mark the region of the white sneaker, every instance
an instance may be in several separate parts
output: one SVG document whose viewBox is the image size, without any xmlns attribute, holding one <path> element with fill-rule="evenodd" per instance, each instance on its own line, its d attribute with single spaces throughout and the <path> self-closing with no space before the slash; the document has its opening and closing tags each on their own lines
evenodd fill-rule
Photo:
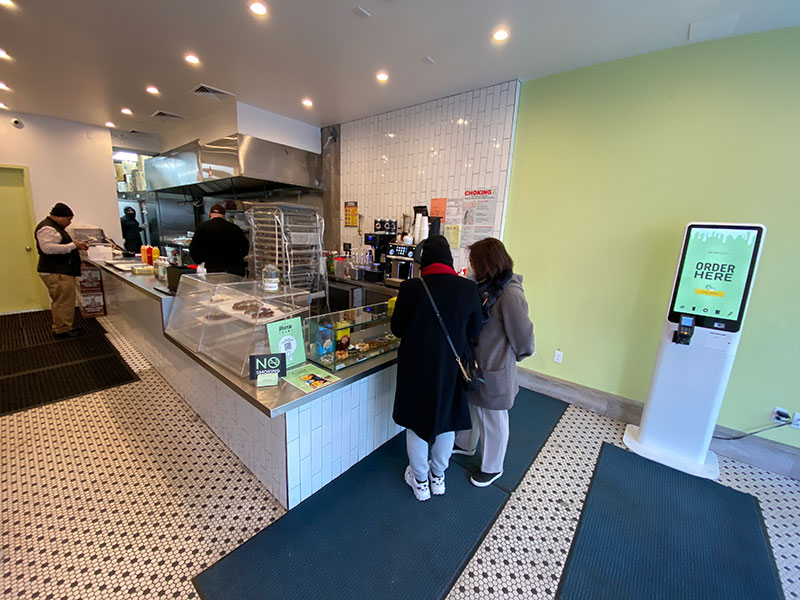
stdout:
<svg viewBox="0 0 800 600">
<path fill-rule="evenodd" d="M 430 490 L 433 495 L 441 495 L 445 494 L 445 478 L 444 474 L 438 477 L 434 475 L 429 462 L 429 478 Z"/>
<path fill-rule="evenodd" d="M 420 482 L 417 481 L 414 475 L 410 465 L 408 465 L 405 471 L 404 477 L 405 481 L 412 489 L 417 500 L 422 501 L 429 500 L 431 495 L 428 481 Z"/>
</svg>

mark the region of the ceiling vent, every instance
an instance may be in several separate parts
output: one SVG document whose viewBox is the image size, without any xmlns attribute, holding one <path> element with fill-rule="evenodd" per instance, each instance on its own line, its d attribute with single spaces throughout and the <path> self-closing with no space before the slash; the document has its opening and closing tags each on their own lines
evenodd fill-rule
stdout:
<svg viewBox="0 0 800 600">
<path fill-rule="evenodd" d="M 193 94 L 198 96 L 217 101 L 221 101 L 222 98 L 227 97 L 235 97 L 233 93 L 216 88 L 203 84 L 201 84 L 191 91 Z"/>
<path fill-rule="evenodd" d="M 158 110 L 151 115 L 150 116 L 151 119 L 158 119 L 162 121 L 179 121 L 186 118 L 182 115 L 165 111 L 166 110 Z"/>
</svg>

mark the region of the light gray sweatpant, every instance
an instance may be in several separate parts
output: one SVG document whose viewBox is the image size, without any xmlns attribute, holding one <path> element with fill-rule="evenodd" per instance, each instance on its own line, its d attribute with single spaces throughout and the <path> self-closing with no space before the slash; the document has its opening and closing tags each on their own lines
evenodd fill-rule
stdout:
<svg viewBox="0 0 800 600">
<path fill-rule="evenodd" d="M 481 443 L 481 453 L 482 459 L 481 470 L 486 473 L 497 473 L 503 471 L 503 466 L 509 435 L 509 427 L 508 410 L 493 410 L 475 406 L 470 404 L 470 412 L 473 425 L 472 429 L 457 432 L 455 442 L 458 447 L 467 450 L 476 449 L 479 439 Z"/>
<path fill-rule="evenodd" d="M 414 433 L 411 429 L 406 429 L 408 459 L 415 477 L 419 481 L 427 481 L 429 469 L 428 456 L 429 444 Z M 447 432 L 438 435 L 431 446 L 430 451 L 431 462 L 430 467 L 434 475 L 439 476 L 443 475 L 448 466 L 453 447 L 456 432 Z"/>
</svg>

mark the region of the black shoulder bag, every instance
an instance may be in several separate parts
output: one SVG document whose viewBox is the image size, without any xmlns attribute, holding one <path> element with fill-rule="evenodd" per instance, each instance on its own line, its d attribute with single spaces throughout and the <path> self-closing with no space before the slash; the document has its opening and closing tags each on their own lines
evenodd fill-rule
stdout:
<svg viewBox="0 0 800 600">
<path fill-rule="evenodd" d="M 441 328 L 446 338 L 460 370 L 463 388 L 469 391 L 477 391 L 479 382 L 483 382 L 481 370 L 475 358 L 470 358 L 463 361 L 456 350 L 443 321 L 437 306 L 429 289 L 422 276 L 420 279 L 435 313 Z"/>
</svg>

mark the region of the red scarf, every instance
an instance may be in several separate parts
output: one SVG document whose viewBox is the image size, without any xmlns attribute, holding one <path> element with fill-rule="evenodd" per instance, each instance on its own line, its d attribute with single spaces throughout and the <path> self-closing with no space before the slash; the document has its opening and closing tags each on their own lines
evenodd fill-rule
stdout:
<svg viewBox="0 0 800 600">
<path fill-rule="evenodd" d="M 457 275 L 456 271 L 451 266 L 441 263 L 435 263 L 423 268 L 421 272 L 421 276 L 444 274 Z"/>
</svg>

